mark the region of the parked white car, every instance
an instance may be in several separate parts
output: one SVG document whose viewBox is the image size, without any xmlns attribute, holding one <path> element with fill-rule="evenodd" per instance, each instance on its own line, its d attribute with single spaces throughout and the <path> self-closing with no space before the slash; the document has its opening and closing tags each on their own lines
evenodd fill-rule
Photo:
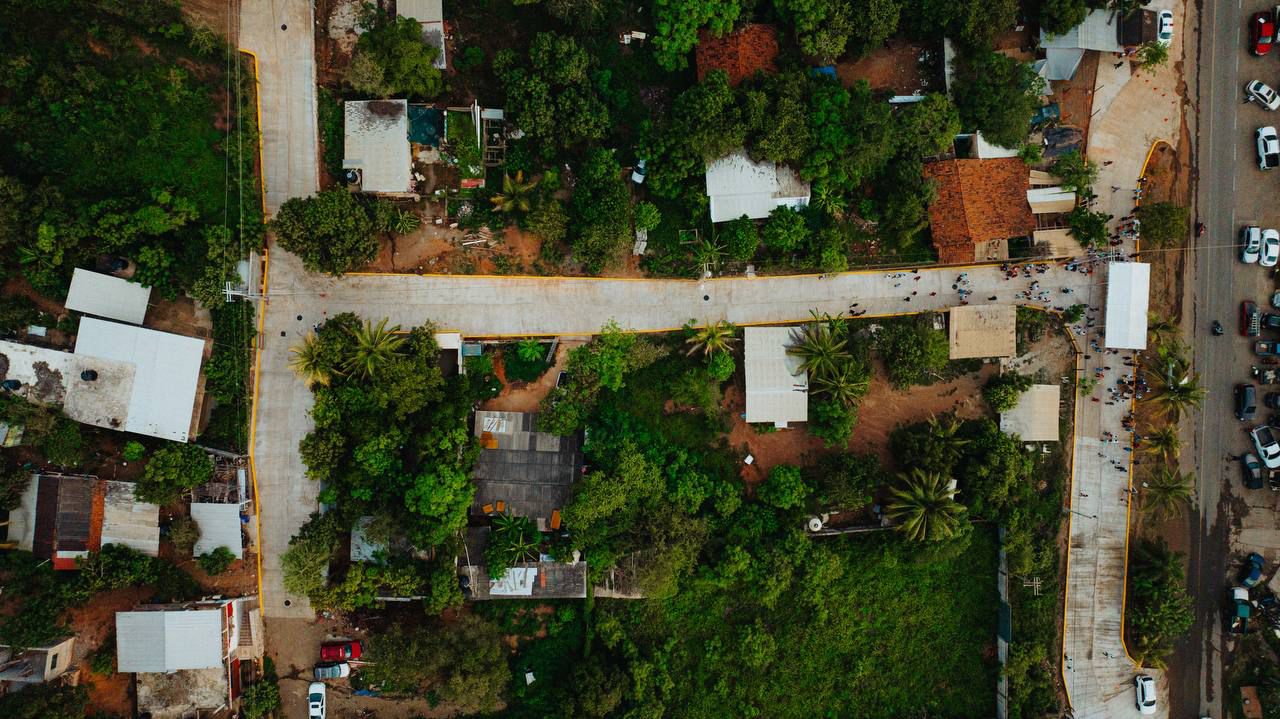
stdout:
<svg viewBox="0 0 1280 719">
<path fill-rule="evenodd" d="M 1245 85 L 1246 100 L 1257 104 L 1269 111 L 1274 111 L 1280 108 L 1280 95 L 1268 85 L 1258 80 L 1253 80 Z"/>
<path fill-rule="evenodd" d="M 1259 264 L 1264 267 L 1275 267 L 1280 261 L 1280 233 L 1273 229 L 1267 229 L 1262 231 L 1262 243 Z"/>
<path fill-rule="evenodd" d="M 1258 263 L 1261 253 L 1261 230 L 1256 226 L 1244 226 L 1241 231 L 1241 247 L 1240 260 L 1244 263 L 1249 264 Z"/>
<path fill-rule="evenodd" d="M 324 684 L 320 682 L 311 682 L 308 688 L 308 699 L 309 719 L 326 719 L 326 688 Z"/>
<path fill-rule="evenodd" d="M 632 181 L 637 184 L 643 184 L 647 175 L 647 159 L 639 159 L 633 168 L 633 171 L 631 177 Z"/>
<path fill-rule="evenodd" d="M 1157 41 L 1167 46 L 1171 43 L 1174 31 L 1173 14 L 1171 10 L 1161 10 L 1158 15 L 1157 34 Z"/>
<path fill-rule="evenodd" d="M 1250 433 L 1258 455 L 1266 468 L 1271 469 L 1280 469 L 1280 442 L 1276 438 L 1270 427 L 1263 425 L 1254 428 Z"/>
<path fill-rule="evenodd" d="M 1273 169 L 1280 165 L 1280 139 L 1274 126 L 1266 126 L 1256 130 L 1256 143 L 1260 169 L 1265 171 Z"/>
<path fill-rule="evenodd" d="M 1147 715 L 1156 713 L 1156 704 L 1157 694 L 1155 681 L 1151 676 L 1143 674 L 1135 677 L 1134 681 L 1136 706 L 1141 714 Z"/>
</svg>

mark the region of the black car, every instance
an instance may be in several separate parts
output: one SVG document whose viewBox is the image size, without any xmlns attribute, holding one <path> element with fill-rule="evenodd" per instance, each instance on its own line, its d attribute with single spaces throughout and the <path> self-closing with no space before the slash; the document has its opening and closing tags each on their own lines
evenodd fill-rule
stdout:
<svg viewBox="0 0 1280 719">
<path fill-rule="evenodd" d="M 1267 313 L 1262 316 L 1262 326 L 1267 329 L 1280 329 L 1280 314 Z"/>
<path fill-rule="evenodd" d="M 1235 388 L 1235 414 L 1238 420 L 1243 421 L 1249 421 L 1253 419 L 1256 413 L 1256 387 L 1252 384 L 1238 384 Z"/>
<path fill-rule="evenodd" d="M 1280 392 L 1268 392 L 1264 397 L 1264 406 L 1271 409 L 1280 409 Z"/>
</svg>

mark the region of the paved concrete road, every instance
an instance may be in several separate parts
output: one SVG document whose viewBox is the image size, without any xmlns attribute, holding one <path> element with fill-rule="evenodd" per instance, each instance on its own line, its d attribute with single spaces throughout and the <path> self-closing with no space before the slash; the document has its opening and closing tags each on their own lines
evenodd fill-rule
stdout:
<svg viewBox="0 0 1280 719">
<path fill-rule="evenodd" d="M 240 47 L 257 55 L 263 144 L 263 166 L 267 213 L 272 216 L 288 198 L 308 196 L 318 191 L 318 151 L 312 3 L 305 0 L 242 0 L 240 16 Z"/>
<path fill-rule="evenodd" d="M 1249 379 L 1249 366 L 1256 361 L 1249 341 L 1236 334 L 1239 302 L 1251 298 L 1266 310 L 1273 283 L 1267 270 L 1239 263 L 1234 245 L 1240 225 L 1255 222 L 1264 227 L 1280 226 L 1280 213 L 1275 210 L 1275 191 L 1280 178 L 1258 170 L 1252 135 L 1257 127 L 1276 123 L 1277 117 L 1257 106 L 1241 104 L 1243 83 L 1256 78 L 1276 87 L 1275 57 L 1255 58 L 1246 51 L 1248 16 L 1273 6 L 1259 0 L 1234 3 L 1203 3 L 1198 61 L 1198 178 L 1195 208 L 1208 230 L 1198 242 L 1195 259 L 1194 347 L 1196 363 L 1209 394 L 1196 421 L 1194 469 L 1197 473 L 1200 513 L 1193 522 L 1188 583 L 1196 601 L 1196 622 L 1189 638 L 1175 655 L 1172 706 L 1183 716 L 1224 716 L 1223 666 L 1236 642 L 1222 631 L 1225 596 L 1244 552 L 1258 550 L 1273 563 L 1280 557 L 1273 494 L 1243 488 L 1238 464 L 1228 458 L 1246 452 L 1250 444 L 1242 426 L 1232 417 L 1232 387 Z M 1206 329 L 1215 318 L 1228 327 L 1227 337 L 1213 337 Z M 1259 424 L 1269 412 L 1260 407 Z M 1260 396 L 1276 387 L 1259 387 Z"/>
</svg>

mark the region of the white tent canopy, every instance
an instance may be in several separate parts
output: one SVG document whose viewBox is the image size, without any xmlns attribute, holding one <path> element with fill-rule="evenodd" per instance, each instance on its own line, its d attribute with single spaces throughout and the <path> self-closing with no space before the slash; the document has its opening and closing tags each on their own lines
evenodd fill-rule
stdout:
<svg viewBox="0 0 1280 719">
<path fill-rule="evenodd" d="M 1149 298 L 1150 265 L 1146 263 L 1122 262 L 1109 264 L 1106 316 L 1105 323 L 1105 347 L 1110 348 L 1144 350 L 1147 346 L 1147 330 Z"/>
</svg>

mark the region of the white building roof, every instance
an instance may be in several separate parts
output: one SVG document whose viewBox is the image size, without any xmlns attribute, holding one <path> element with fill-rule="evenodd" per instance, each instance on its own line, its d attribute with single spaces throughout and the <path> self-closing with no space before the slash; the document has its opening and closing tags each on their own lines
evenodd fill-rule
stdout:
<svg viewBox="0 0 1280 719">
<path fill-rule="evenodd" d="M 1052 35 L 1041 30 L 1040 46 L 1045 49 L 1066 49 L 1095 50 L 1103 52 L 1123 52 L 1119 39 L 1120 20 L 1114 12 L 1104 9 L 1090 11 L 1083 22 L 1075 27 L 1059 35 Z"/>
<path fill-rule="evenodd" d="M 189 439 L 204 346 L 204 340 L 84 317 L 80 322 L 75 349 L 76 356 L 99 358 L 133 366 L 134 380 L 128 406 L 127 417 L 118 429 L 183 442 Z"/>
<path fill-rule="evenodd" d="M 1038 72 L 1046 81 L 1067 81 L 1073 78 L 1083 58 L 1085 50 L 1077 48 L 1048 48 L 1046 52 L 1046 58 Z"/>
<path fill-rule="evenodd" d="M 1105 330 L 1105 347 L 1112 348 L 1144 350 L 1147 345 L 1147 330 L 1149 297 L 1150 265 L 1146 263 L 1123 262 L 1108 264 Z"/>
<path fill-rule="evenodd" d="M 1016 308 L 1011 305 L 970 305 L 954 307 L 949 310 L 949 355 L 951 359 L 1000 357 L 1014 356 L 1016 349 Z"/>
<path fill-rule="evenodd" d="M 492 580 L 489 587 L 489 594 L 497 596 L 531 596 L 534 584 L 537 577 L 538 569 L 533 567 L 512 567 L 507 569 L 500 579 Z"/>
<path fill-rule="evenodd" d="M 16 393 L 31 402 L 58 407 L 70 418 L 76 421 L 106 428 L 123 429 L 128 413 L 135 377 L 135 369 L 130 363 L 81 356 L 46 348 L 0 340 L 0 354 L 9 362 L 6 378 L 21 382 L 22 386 Z M 83 380 L 80 373 L 90 369 L 98 373 L 95 381 Z"/>
<path fill-rule="evenodd" d="M 238 505 L 223 503 L 191 503 L 191 518 L 199 525 L 200 537 L 194 546 L 194 555 L 198 556 L 212 552 L 219 547 L 226 547 L 239 559 L 243 558 L 243 552 L 240 514 Z"/>
<path fill-rule="evenodd" d="M 800 369 L 802 359 L 787 352 L 787 347 L 793 343 L 792 334 L 794 330 L 786 327 L 749 327 L 744 329 L 745 376 L 746 396 L 746 421 L 751 422 L 768 422 L 784 428 L 789 422 L 805 422 L 808 418 L 808 373 Z"/>
<path fill-rule="evenodd" d="M 116 612 L 117 670 L 123 673 L 142 672 L 167 672 L 186 669 L 203 669 L 223 666 L 223 655 L 221 608 L 196 610 Z"/>
<path fill-rule="evenodd" d="M 147 287 L 113 276 L 75 268 L 65 304 L 66 308 L 83 313 L 141 325 L 147 310 L 151 288 Z"/>
<path fill-rule="evenodd" d="M 410 18 L 422 23 L 443 21 L 442 0 L 397 0 L 396 11 L 398 16 Z"/>
<path fill-rule="evenodd" d="M 782 206 L 797 208 L 808 204 L 810 193 L 809 184 L 801 180 L 789 166 L 752 162 L 743 149 L 707 164 L 705 177 L 707 194 L 710 200 L 710 210 L 712 223 L 730 221 L 745 216 L 754 219 L 766 218 L 773 209 Z"/>
<path fill-rule="evenodd" d="M 1023 441 L 1059 441 L 1059 412 L 1061 389 L 1059 385 L 1044 384 L 1032 386 L 1020 396 L 1018 403 L 1013 409 L 1000 415 L 1000 428 L 1005 434 L 1018 435 Z"/>
<path fill-rule="evenodd" d="M 1068 213 L 1075 207 L 1076 199 L 1076 194 L 1059 186 L 1051 187 L 1033 187 L 1027 190 L 1027 199 L 1033 214 L 1058 213 Z"/>
<path fill-rule="evenodd" d="M 405 193 L 410 190 L 411 176 L 411 163 L 408 127 L 407 99 L 394 100 L 348 101 L 344 103 L 344 169 L 359 169 L 361 173 L 361 189 L 366 192 L 383 193 Z"/>
<path fill-rule="evenodd" d="M 132 482 L 106 481 L 101 534 L 101 545 L 118 544 L 126 546 L 149 556 L 158 556 L 159 538 L 159 506 L 136 499 L 135 492 L 136 485 Z"/>
</svg>

